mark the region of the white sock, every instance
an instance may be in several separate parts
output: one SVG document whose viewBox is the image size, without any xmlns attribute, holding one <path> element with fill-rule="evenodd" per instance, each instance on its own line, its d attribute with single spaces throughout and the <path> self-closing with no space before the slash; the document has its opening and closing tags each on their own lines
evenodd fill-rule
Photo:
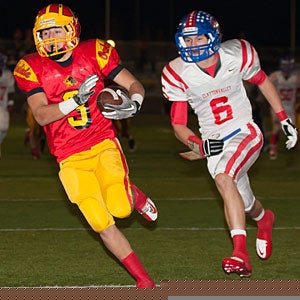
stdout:
<svg viewBox="0 0 300 300">
<path fill-rule="evenodd" d="M 265 213 L 265 211 L 263 208 L 262 211 L 256 218 L 253 218 L 254 221 L 258 221 L 262 219 Z"/>
<path fill-rule="evenodd" d="M 243 235 L 247 236 L 246 233 L 246 231 L 242 229 L 234 229 L 230 231 L 231 236 L 233 239 L 233 236 L 238 235 Z"/>
</svg>

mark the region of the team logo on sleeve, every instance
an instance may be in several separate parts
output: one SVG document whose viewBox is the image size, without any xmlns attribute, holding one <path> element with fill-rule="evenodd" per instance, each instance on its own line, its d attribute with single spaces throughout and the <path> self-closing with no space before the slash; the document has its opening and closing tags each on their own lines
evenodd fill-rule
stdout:
<svg viewBox="0 0 300 300">
<path fill-rule="evenodd" d="M 101 40 L 97 40 L 96 45 L 96 53 L 97 53 L 96 57 L 99 65 L 102 70 L 106 65 L 107 64 L 113 47 L 108 43 L 105 42 Z"/>
<path fill-rule="evenodd" d="M 25 60 L 21 59 L 16 66 L 14 70 L 14 75 L 18 76 L 19 77 L 24 78 L 27 80 L 28 80 L 36 82 L 38 81 L 36 75 L 30 66 Z"/>
</svg>

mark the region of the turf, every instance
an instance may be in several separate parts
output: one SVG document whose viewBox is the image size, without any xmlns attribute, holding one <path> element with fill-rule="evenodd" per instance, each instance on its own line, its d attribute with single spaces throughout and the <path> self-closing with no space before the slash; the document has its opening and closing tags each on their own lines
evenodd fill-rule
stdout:
<svg viewBox="0 0 300 300">
<path fill-rule="evenodd" d="M 0 161 L 0 257 L 1 261 L 0 276 L 0 287 L 11 287 L 97 286 L 134 285 L 134 281 L 116 260 L 106 251 L 98 237 L 89 227 L 74 204 L 69 202 L 57 176 L 58 168 L 54 158 L 50 155 L 47 149 L 40 160 L 33 160 L 23 143 L 26 126 L 24 115 L 16 113 L 12 115 L 10 131 L 2 146 L 2 157 Z M 150 274 L 158 284 L 162 280 L 191 280 L 195 279 L 210 280 L 241 280 L 238 276 L 225 274 L 220 266 L 223 258 L 230 255 L 232 247 L 223 216 L 222 202 L 207 171 L 205 161 L 190 162 L 179 157 L 178 152 L 185 151 L 185 147 L 175 139 L 170 126 L 168 116 L 161 114 L 146 114 L 142 113 L 131 120 L 132 132 L 137 142 L 137 150 L 132 153 L 128 151 L 126 140 L 121 139 L 129 166 L 131 179 L 149 195 L 156 202 L 159 212 L 159 219 L 153 224 L 148 223 L 135 211 L 129 219 L 117 220 L 117 224 L 128 238 Z M 288 151 L 284 150 L 282 137 L 278 160 L 270 161 L 266 152 L 262 154 L 249 173 L 254 192 L 266 208 L 270 208 L 275 212 L 276 218 L 274 233 L 274 252 L 268 261 L 259 260 L 255 252 L 255 225 L 252 221 L 247 222 L 248 237 L 247 241 L 253 269 L 253 274 L 250 280 L 300 280 L 299 264 L 300 227 L 299 180 L 300 160 L 299 151 Z M 191 115 L 191 126 L 196 126 L 195 118 Z"/>
</svg>

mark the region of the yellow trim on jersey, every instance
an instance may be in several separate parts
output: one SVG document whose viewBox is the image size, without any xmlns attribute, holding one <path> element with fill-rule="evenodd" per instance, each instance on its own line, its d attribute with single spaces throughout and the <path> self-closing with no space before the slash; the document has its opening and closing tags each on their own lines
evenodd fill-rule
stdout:
<svg viewBox="0 0 300 300">
<path fill-rule="evenodd" d="M 109 60 L 110 55 L 113 48 L 111 45 L 103 40 L 97 39 L 96 42 L 96 57 L 98 64 L 100 67 L 100 69 L 103 69 L 107 64 Z"/>
<path fill-rule="evenodd" d="M 36 75 L 30 66 L 25 60 L 21 59 L 17 64 L 14 70 L 14 75 L 19 76 L 17 77 L 23 78 L 27 80 L 29 80 L 33 82 L 38 82 Z"/>
</svg>

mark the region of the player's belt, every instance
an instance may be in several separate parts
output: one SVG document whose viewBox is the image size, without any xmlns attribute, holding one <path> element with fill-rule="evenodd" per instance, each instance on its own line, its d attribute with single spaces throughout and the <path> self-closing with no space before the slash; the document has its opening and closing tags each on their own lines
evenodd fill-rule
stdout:
<svg viewBox="0 0 300 300">
<path fill-rule="evenodd" d="M 223 141 L 225 141 L 231 138 L 241 131 L 241 128 L 239 128 L 235 130 L 227 135 L 223 138 Z"/>
</svg>

